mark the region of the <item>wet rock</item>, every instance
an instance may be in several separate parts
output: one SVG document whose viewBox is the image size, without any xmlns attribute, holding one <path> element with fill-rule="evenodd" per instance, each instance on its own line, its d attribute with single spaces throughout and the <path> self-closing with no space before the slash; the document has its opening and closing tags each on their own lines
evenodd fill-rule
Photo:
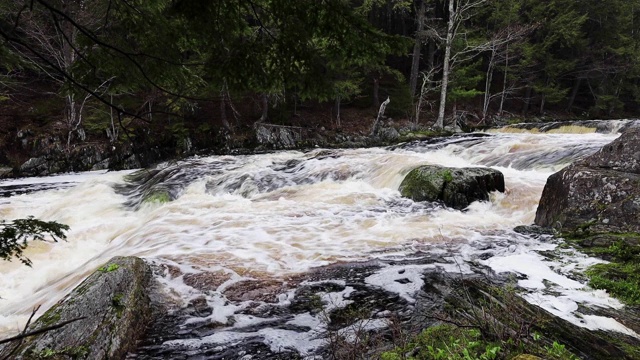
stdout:
<svg viewBox="0 0 640 360">
<path fill-rule="evenodd" d="M 91 167 L 91 171 L 104 170 L 109 169 L 110 161 L 110 159 L 105 159 L 96 163 Z"/>
<path fill-rule="evenodd" d="M 438 323 L 439 319 L 445 319 L 455 323 L 468 325 L 480 330 L 485 338 L 494 339 L 517 338 L 525 348 L 531 350 L 537 347 L 552 347 L 554 340 L 563 345 L 580 359 L 637 359 L 637 349 L 640 344 L 640 340 L 626 334 L 595 330 L 579 327 L 550 313 L 535 305 L 529 303 L 512 290 L 507 290 L 503 279 L 496 277 L 489 278 L 479 274 L 462 277 L 436 271 L 425 274 L 424 285 L 419 295 L 412 321 L 418 326 L 426 327 Z M 633 321 L 633 318 L 625 318 L 621 312 L 616 312 L 616 319 L 622 322 Z M 544 334 L 544 338 L 535 342 L 530 335 L 534 333 Z"/>
<path fill-rule="evenodd" d="M 193 274 L 194 273 L 184 274 L 183 280 L 185 284 L 199 290 L 204 291 L 216 291 L 220 285 L 227 281 L 231 278 L 231 275 L 222 271 L 217 271 L 215 272 L 205 272 Z"/>
<path fill-rule="evenodd" d="M 232 285 L 227 289 L 225 290 L 224 294 L 230 301 L 259 301 L 267 303 L 276 303 L 279 299 L 279 295 L 283 294 L 290 288 L 288 283 L 276 280 L 247 280 Z"/>
<path fill-rule="evenodd" d="M 0 179 L 5 178 L 11 177 L 13 173 L 13 169 L 9 167 L 4 167 L 0 166 Z"/>
<path fill-rule="evenodd" d="M 447 206 L 457 209 L 464 209 L 473 201 L 489 201 L 489 193 L 493 191 L 505 192 L 504 175 L 496 170 L 488 168 L 450 168 L 433 165 L 424 165 L 409 172 L 401 184 L 399 189 L 402 195 L 415 201 L 441 201 Z"/>
<path fill-rule="evenodd" d="M 133 257 L 116 257 L 92 274 L 61 301 L 55 305 L 29 327 L 28 331 L 34 331 L 74 319 L 83 318 L 64 326 L 26 339 L 9 358 L 14 359 L 32 359 L 36 358 L 59 359 L 123 359 L 127 352 L 135 348 L 137 340 L 143 335 L 151 314 L 150 301 L 147 293 L 151 277 L 151 270 L 143 260 Z M 14 349 L 10 344 L 0 351 L 0 358 L 4 358 Z"/>
<path fill-rule="evenodd" d="M 608 233 L 640 233 L 640 129 L 632 129 L 623 134 L 620 138 L 605 146 L 595 154 L 573 164 L 549 177 L 538 208 L 535 221 L 537 225 L 554 228 L 563 233 L 581 237 L 589 235 Z"/>
<path fill-rule="evenodd" d="M 397 140 L 400 136 L 399 132 L 393 127 L 382 127 L 377 130 L 376 135 L 380 140 L 385 141 L 392 141 Z"/>
<path fill-rule="evenodd" d="M 537 237 L 545 235 L 554 235 L 556 232 L 551 229 L 535 225 L 521 225 L 515 227 L 514 230 L 517 233 Z"/>
<path fill-rule="evenodd" d="M 266 124 L 256 124 L 256 139 L 259 144 L 267 145 L 273 148 L 284 149 L 294 148 L 303 138 L 303 128 Z"/>
<path fill-rule="evenodd" d="M 20 172 L 24 175 L 28 176 L 32 176 L 47 175 L 48 171 L 47 161 L 45 157 L 35 157 L 31 158 L 20 166 Z"/>
</svg>

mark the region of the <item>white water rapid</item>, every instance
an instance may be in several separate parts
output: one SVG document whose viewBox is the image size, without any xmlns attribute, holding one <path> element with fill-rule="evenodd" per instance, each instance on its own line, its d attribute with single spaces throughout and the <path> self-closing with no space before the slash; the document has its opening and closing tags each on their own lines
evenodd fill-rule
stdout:
<svg viewBox="0 0 640 360">
<path fill-rule="evenodd" d="M 236 277 L 269 278 L 287 275 L 330 263 L 410 254 L 422 249 L 456 249 L 463 262 L 475 249 L 468 244 L 519 236 L 512 231 L 515 226 L 531 224 L 547 177 L 576 159 L 591 154 L 615 138 L 618 134 L 495 133 L 476 137 L 451 138 L 437 143 L 415 143 L 388 149 L 315 150 L 307 152 L 292 151 L 246 156 L 200 157 L 162 165 L 143 182 L 128 185 L 125 178 L 129 172 L 91 173 L 45 178 L 0 181 L 0 189 L 6 197 L 0 199 L 0 219 L 8 220 L 30 216 L 46 220 L 54 220 L 70 226 L 67 241 L 58 243 L 32 242 L 24 254 L 34 262 L 31 269 L 16 261 L 0 263 L 0 338 L 16 332 L 23 327 L 33 308 L 41 303 L 40 315 L 99 266 L 114 256 L 136 255 L 159 264 L 169 264 L 184 273 L 223 271 Z M 536 251 L 554 249 L 555 245 L 522 237 L 522 241 L 483 262 L 497 271 L 509 271 L 527 275 L 519 284 L 531 291 L 526 299 L 583 326 L 630 332 L 611 319 L 579 319 L 572 314 L 582 302 L 613 307 L 621 305 L 601 291 L 593 291 L 563 275 L 597 261 L 572 252 L 564 261 L 547 261 Z M 407 172 L 420 164 L 437 164 L 456 167 L 489 166 L 504 172 L 507 189 L 505 194 L 493 194 L 490 202 L 474 203 L 463 212 L 401 198 L 397 189 Z M 544 288 L 543 279 L 558 286 L 556 297 L 537 291 Z M 143 201 L 154 193 L 169 194 L 173 202 Z M 376 280 L 382 287 L 386 282 L 382 277 Z"/>
</svg>

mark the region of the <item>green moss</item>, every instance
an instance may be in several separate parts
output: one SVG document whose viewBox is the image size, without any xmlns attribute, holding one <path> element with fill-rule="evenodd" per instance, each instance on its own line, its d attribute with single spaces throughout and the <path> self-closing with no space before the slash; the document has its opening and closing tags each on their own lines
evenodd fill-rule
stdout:
<svg viewBox="0 0 640 360">
<path fill-rule="evenodd" d="M 114 308 L 118 317 L 121 317 L 126 307 L 124 301 L 124 294 L 120 293 L 116 293 L 112 299 L 112 305 Z"/>
<path fill-rule="evenodd" d="M 620 263 L 597 264 L 589 268 L 586 273 L 589 277 L 589 285 L 594 288 L 607 290 L 613 296 L 627 304 L 632 305 L 640 305 L 640 264 L 633 262 L 624 262 Z"/>
<path fill-rule="evenodd" d="M 450 170 L 448 169 L 446 169 L 446 170 L 442 172 L 442 177 L 446 183 L 453 181 L 453 176 Z"/>
<path fill-rule="evenodd" d="M 60 322 L 61 316 L 55 309 L 52 309 L 48 311 L 39 319 L 39 322 L 42 322 L 45 326 L 49 326 L 54 325 Z"/>
<path fill-rule="evenodd" d="M 156 193 L 149 194 L 151 195 L 145 197 L 143 202 L 146 203 L 161 203 L 159 204 L 167 203 L 171 201 L 171 199 L 170 195 L 166 192 L 156 192 Z"/>
<path fill-rule="evenodd" d="M 572 240 L 577 240 L 581 243 L 594 242 L 594 239 L 600 239 L 601 243 L 611 244 L 607 246 L 593 246 L 582 249 L 587 253 L 591 255 L 606 259 L 611 262 L 604 264 L 597 264 L 587 269 L 586 274 L 589 279 L 589 285 L 594 288 L 606 290 L 611 295 L 629 305 L 640 305 L 640 263 L 637 261 L 640 257 L 640 246 L 636 245 L 640 238 L 640 234 L 636 233 L 609 233 L 607 234 L 600 234 L 585 238 Z"/>
<path fill-rule="evenodd" d="M 120 265 L 116 264 L 108 264 L 98 269 L 98 271 L 103 272 L 111 272 L 116 270 L 120 268 Z"/>
<path fill-rule="evenodd" d="M 453 180 L 453 176 L 450 169 L 425 167 L 427 168 L 417 168 L 408 173 L 400 186 L 400 191 L 402 196 L 409 198 L 415 201 L 435 201 L 440 199 L 445 185 Z"/>
<path fill-rule="evenodd" d="M 68 347 L 58 350 L 50 348 L 46 348 L 38 352 L 32 353 L 28 356 L 33 359 L 83 359 L 87 357 L 88 353 L 88 349 L 83 346 L 78 346 L 74 347 Z"/>
</svg>

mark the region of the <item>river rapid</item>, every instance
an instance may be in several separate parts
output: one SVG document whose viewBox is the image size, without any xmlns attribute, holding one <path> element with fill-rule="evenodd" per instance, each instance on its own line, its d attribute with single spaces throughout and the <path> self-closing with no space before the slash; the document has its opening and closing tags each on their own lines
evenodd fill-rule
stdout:
<svg viewBox="0 0 640 360">
<path fill-rule="evenodd" d="M 584 327 L 631 332 L 611 319 L 577 315 L 578 303 L 614 308 L 621 305 L 601 291 L 593 291 L 569 275 L 599 261 L 569 250 L 561 259 L 548 260 L 539 253 L 555 249 L 557 244 L 542 242 L 514 233 L 514 226 L 531 224 L 547 177 L 575 160 L 593 153 L 620 135 L 613 129 L 607 133 L 596 133 L 584 128 L 567 128 L 555 132 L 503 131 L 404 144 L 388 148 L 294 151 L 244 156 L 196 157 L 164 164 L 142 172 L 95 172 L 40 178 L 0 181 L 0 219 L 8 220 L 30 216 L 69 225 L 68 240 L 60 243 L 32 242 L 24 254 L 34 262 L 30 269 L 16 261 L 0 263 L 0 338 L 21 330 L 35 306 L 42 305 L 40 315 L 112 256 L 139 256 L 156 265 L 174 270 L 175 275 L 155 274 L 178 306 L 187 303 L 196 291 L 184 283 L 182 274 L 217 273 L 226 274 L 220 288 L 207 294 L 209 303 L 226 303 L 219 293 L 231 284 L 246 279 L 279 279 L 327 264 L 384 258 L 401 258 L 420 251 L 440 252 L 459 259 L 455 271 L 464 271 L 464 263 L 480 252 L 478 244 L 508 240 L 503 249 L 496 250 L 491 258 L 477 260 L 495 271 L 520 273 L 519 285 L 528 289 L 527 300 Z M 507 192 L 492 194 L 490 202 L 475 202 L 465 211 L 456 211 L 428 203 L 416 203 L 400 196 L 398 188 L 405 175 L 412 169 L 425 163 L 456 167 L 487 166 L 504 172 Z M 394 289 L 381 273 L 369 283 L 410 297 L 412 288 Z M 235 309 L 219 305 L 211 316 L 223 324 Z M 554 295 L 542 291 L 551 283 L 555 286 Z"/>
</svg>

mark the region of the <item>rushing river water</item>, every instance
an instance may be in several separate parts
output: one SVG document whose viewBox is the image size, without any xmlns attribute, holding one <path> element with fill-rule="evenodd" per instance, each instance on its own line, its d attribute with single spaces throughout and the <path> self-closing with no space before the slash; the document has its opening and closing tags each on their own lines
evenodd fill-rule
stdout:
<svg viewBox="0 0 640 360">
<path fill-rule="evenodd" d="M 189 273 L 222 271 L 237 277 L 268 278 L 288 275 L 331 263 L 414 253 L 422 248 L 458 248 L 462 257 L 470 242 L 513 236 L 513 226 L 532 223 L 541 193 L 548 176 L 575 160 L 592 153 L 617 137 L 616 133 L 496 133 L 446 139 L 438 142 L 417 142 L 391 148 L 295 151 L 246 156 L 201 157 L 165 164 L 130 178 L 128 172 L 88 173 L 45 178 L 0 181 L 0 219 L 8 220 L 30 216 L 46 220 L 53 220 L 70 225 L 67 241 L 58 243 L 33 242 L 24 254 L 34 262 L 31 269 L 16 261 L 0 263 L 0 337 L 23 327 L 34 306 L 50 307 L 99 266 L 115 255 L 133 255 Z M 432 204 L 417 203 L 400 197 L 398 187 L 408 171 L 421 164 L 436 164 L 455 167 L 488 166 L 504 172 L 507 192 L 493 194 L 490 202 L 473 203 L 467 211 L 455 211 Z M 545 279 L 553 281 L 565 290 L 565 298 L 553 300 L 538 297 L 538 301 L 563 313 L 562 304 L 571 306 L 581 298 L 614 306 L 620 305 L 601 292 L 583 291 L 584 285 L 560 275 L 536 255 L 536 243 L 517 249 L 507 249 L 505 255 L 487 260 L 486 264 L 498 271 L 516 271 L 529 276 L 521 285 L 534 289 Z M 581 266 L 596 261 L 583 257 Z"/>
</svg>

